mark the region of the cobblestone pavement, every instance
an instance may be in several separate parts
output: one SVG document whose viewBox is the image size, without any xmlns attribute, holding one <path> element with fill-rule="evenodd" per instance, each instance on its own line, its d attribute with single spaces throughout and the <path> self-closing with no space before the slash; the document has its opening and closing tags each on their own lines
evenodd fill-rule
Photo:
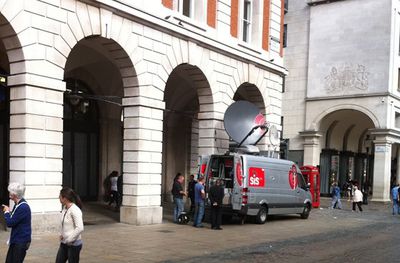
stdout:
<svg viewBox="0 0 400 263">
<path fill-rule="evenodd" d="M 362 213 L 355 213 L 350 211 L 350 203 L 343 201 L 344 209 L 340 210 L 327 209 L 329 199 L 323 199 L 321 209 L 313 209 L 308 220 L 301 220 L 298 215 L 272 217 L 265 225 L 259 225 L 249 222 L 244 225 L 234 223 L 223 225 L 224 231 L 211 231 L 208 224 L 205 229 L 197 229 L 189 225 L 177 225 L 170 222 L 170 216 L 166 214 L 164 223 L 159 225 L 139 226 L 132 226 L 116 222 L 118 213 L 107 210 L 103 205 L 95 204 L 89 204 L 84 211 L 86 225 L 83 236 L 84 246 L 81 255 L 81 262 L 221 262 L 266 262 L 327 262 L 330 257 L 329 262 L 359 262 L 362 258 L 359 251 L 366 251 L 365 246 L 369 246 L 366 252 L 368 258 L 362 262 L 382 262 L 376 260 L 384 255 L 389 259 L 397 258 L 398 254 L 385 244 L 392 241 L 399 243 L 400 231 L 396 229 L 400 226 L 400 216 L 391 216 L 390 204 L 372 203 L 363 207 L 366 210 Z M 26 258 L 26 262 L 54 262 L 58 247 L 57 233 L 33 234 L 33 241 Z M 0 254 L 5 258 L 7 247 L 5 242 L 10 232 L 0 232 L 0 240 L 4 241 L 0 248 Z"/>
</svg>

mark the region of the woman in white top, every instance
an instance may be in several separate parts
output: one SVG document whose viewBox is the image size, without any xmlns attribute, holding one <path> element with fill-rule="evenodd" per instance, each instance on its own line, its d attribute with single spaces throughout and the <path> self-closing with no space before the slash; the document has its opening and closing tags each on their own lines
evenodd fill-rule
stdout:
<svg viewBox="0 0 400 263">
<path fill-rule="evenodd" d="M 63 207 L 61 214 L 61 226 L 60 239 L 61 243 L 57 254 L 56 263 L 64 263 L 68 260 L 69 263 L 79 262 L 79 257 L 82 246 L 81 234 L 84 229 L 81 209 L 81 201 L 78 195 L 71 189 L 65 186 L 60 192 L 59 198 L 61 203 Z"/>
<path fill-rule="evenodd" d="M 362 209 L 363 193 L 359 190 L 357 185 L 354 186 L 353 204 L 352 210 L 355 211 L 356 211 L 356 204 L 358 207 L 360 212 L 364 211 Z"/>
</svg>

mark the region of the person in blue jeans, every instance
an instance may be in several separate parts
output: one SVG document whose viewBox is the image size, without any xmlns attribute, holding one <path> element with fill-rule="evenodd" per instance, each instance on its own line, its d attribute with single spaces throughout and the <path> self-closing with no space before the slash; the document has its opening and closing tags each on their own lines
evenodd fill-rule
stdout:
<svg viewBox="0 0 400 263">
<path fill-rule="evenodd" d="M 172 189 L 172 193 L 175 206 L 174 209 L 174 216 L 173 220 L 176 224 L 180 215 L 183 212 L 184 208 L 183 196 L 186 196 L 186 192 L 183 190 L 184 176 L 179 173 L 175 177 Z"/>
<path fill-rule="evenodd" d="M 198 178 L 198 182 L 195 186 L 195 207 L 194 222 L 193 226 L 199 228 L 203 227 L 202 222 L 202 220 L 204 215 L 205 203 L 205 193 L 204 186 L 205 178 L 201 176 L 201 177 Z"/>
<path fill-rule="evenodd" d="M 332 195 L 332 199 L 331 208 L 333 209 L 337 208 L 338 209 L 342 209 L 341 199 L 340 189 L 337 184 L 338 183 L 333 183 Z"/>
<path fill-rule="evenodd" d="M 392 211 L 392 215 L 399 214 L 400 214 L 399 205 L 399 185 L 398 183 L 392 188 L 391 192 L 391 196 L 393 204 Z"/>
</svg>

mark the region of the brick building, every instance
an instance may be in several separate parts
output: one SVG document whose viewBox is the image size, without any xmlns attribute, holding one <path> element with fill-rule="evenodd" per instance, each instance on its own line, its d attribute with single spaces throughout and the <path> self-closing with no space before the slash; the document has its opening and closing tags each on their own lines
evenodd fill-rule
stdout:
<svg viewBox="0 0 400 263">
<path fill-rule="evenodd" d="M 2 199 L 7 200 L 6 188 L 9 181 L 23 182 L 26 186 L 26 198 L 31 205 L 35 228 L 52 228 L 57 225 L 60 208 L 58 196 L 61 185 L 71 186 L 86 200 L 101 200 L 102 181 L 114 169 L 123 174 L 123 200 L 120 216 L 121 222 L 136 224 L 160 223 L 162 219 L 162 205 L 168 198 L 173 177 L 177 171 L 187 175 L 196 171 L 198 154 L 226 151 L 229 139 L 223 128 L 223 113 L 234 100 L 245 99 L 258 105 L 271 124 L 281 127 L 282 79 L 286 71 L 282 66 L 282 0 L 207 0 L 202 1 L 186 0 L 121 1 L 101 0 L 82 1 L 68 0 L 0 0 L 0 70 L 7 78 L 7 85 L 1 88 L 0 101 L 0 140 L 1 144 L 0 163 L 2 170 L 0 181 Z M 260 146 L 267 151 L 270 146 L 267 139 Z"/>
</svg>

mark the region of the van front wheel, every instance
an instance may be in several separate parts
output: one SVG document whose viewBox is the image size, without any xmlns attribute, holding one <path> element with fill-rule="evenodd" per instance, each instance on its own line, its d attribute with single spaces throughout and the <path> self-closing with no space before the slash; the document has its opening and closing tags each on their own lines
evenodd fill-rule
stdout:
<svg viewBox="0 0 400 263">
<path fill-rule="evenodd" d="M 267 221 L 268 213 L 267 208 L 263 206 L 262 206 L 259 211 L 257 215 L 256 216 L 256 223 L 259 224 L 263 224 Z"/>
<path fill-rule="evenodd" d="M 309 216 L 311 208 L 310 204 L 307 203 L 304 207 L 303 211 L 300 215 L 302 219 L 307 219 Z"/>
</svg>

